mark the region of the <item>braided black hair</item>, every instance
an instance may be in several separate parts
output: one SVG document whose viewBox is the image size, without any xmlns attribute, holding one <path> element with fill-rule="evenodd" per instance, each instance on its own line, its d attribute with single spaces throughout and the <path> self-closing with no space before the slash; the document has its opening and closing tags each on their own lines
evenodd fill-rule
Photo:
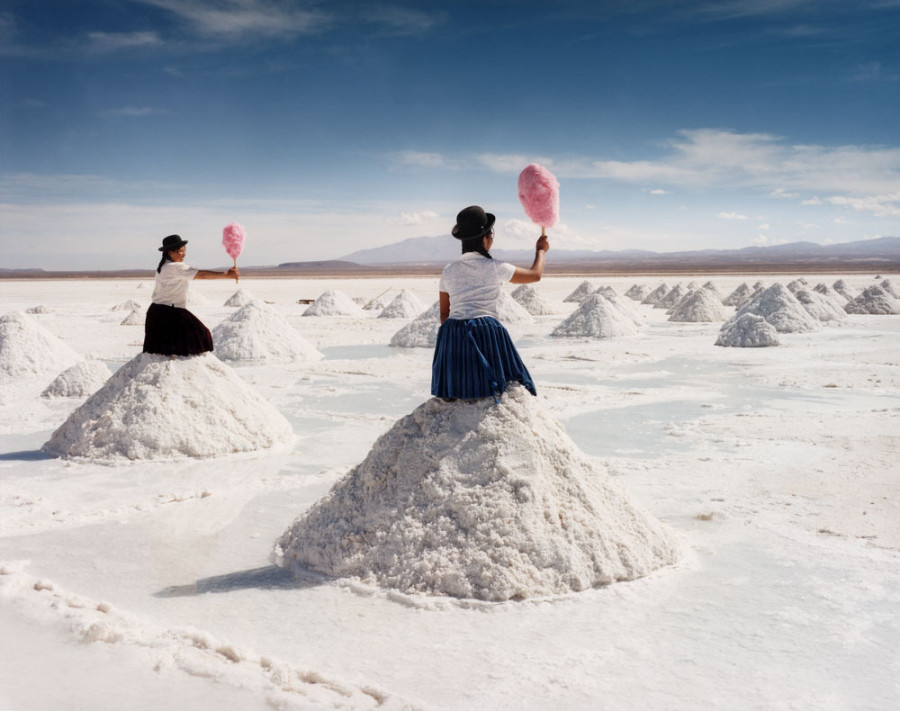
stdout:
<svg viewBox="0 0 900 711">
<path fill-rule="evenodd" d="M 476 252 L 489 259 L 494 259 L 489 252 L 484 246 L 484 237 L 489 235 L 483 235 L 478 237 L 467 239 L 461 241 L 462 249 L 462 253 L 464 254 L 468 252 Z"/>
</svg>

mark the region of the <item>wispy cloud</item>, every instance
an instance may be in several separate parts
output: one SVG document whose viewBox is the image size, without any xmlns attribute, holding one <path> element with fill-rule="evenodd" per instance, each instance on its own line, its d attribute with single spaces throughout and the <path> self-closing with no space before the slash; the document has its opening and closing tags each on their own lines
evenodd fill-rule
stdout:
<svg viewBox="0 0 900 711">
<path fill-rule="evenodd" d="M 863 197 L 834 196 L 826 198 L 827 203 L 851 208 L 855 211 L 867 212 L 879 217 L 893 217 L 900 216 L 900 192 L 892 194 L 878 195 Z"/>
<path fill-rule="evenodd" d="M 162 44 L 162 40 L 157 33 L 148 31 L 123 33 L 117 32 L 107 32 L 97 31 L 88 34 L 88 50 L 97 53 L 110 53 L 128 49 L 154 47 Z"/>
<path fill-rule="evenodd" d="M 448 13 L 441 11 L 427 11 L 396 6 L 389 6 L 377 5 L 363 11 L 361 18 L 364 21 L 379 26 L 384 33 L 402 35 L 415 35 L 425 33 L 446 22 L 448 18 Z"/>
<path fill-rule="evenodd" d="M 400 215 L 400 224 L 403 226 L 418 226 L 426 223 L 439 217 L 439 213 L 432 211 L 421 211 L 417 212 L 402 212 Z"/>
<path fill-rule="evenodd" d="M 150 107 L 144 107 L 127 106 L 117 108 L 109 109 L 103 112 L 103 115 L 111 117 L 128 118 L 138 118 L 152 116 L 168 115 L 169 111 L 165 109 L 161 109 Z"/>
<path fill-rule="evenodd" d="M 720 219 L 741 221 L 749 219 L 749 216 L 734 212 L 721 212 L 717 214 Z"/>
<path fill-rule="evenodd" d="M 417 168 L 444 169 L 452 167 L 450 161 L 439 153 L 423 152 L 409 150 L 405 150 L 394 153 L 390 155 L 390 161 L 395 168 Z"/>
</svg>

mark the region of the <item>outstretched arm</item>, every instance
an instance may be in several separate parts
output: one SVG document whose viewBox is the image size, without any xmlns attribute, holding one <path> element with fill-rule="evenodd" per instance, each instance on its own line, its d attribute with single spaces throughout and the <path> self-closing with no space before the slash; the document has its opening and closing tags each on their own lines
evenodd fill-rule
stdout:
<svg viewBox="0 0 900 711">
<path fill-rule="evenodd" d="M 239 276 L 239 269 L 236 267 L 232 267 L 224 272 L 219 272 L 207 270 L 199 270 L 194 277 L 196 279 L 216 279 L 235 278 Z"/>
<path fill-rule="evenodd" d="M 545 255 L 549 248 L 549 242 L 546 236 L 542 235 L 537 241 L 535 258 L 531 268 L 527 269 L 519 267 L 516 267 L 514 274 L 511 279 L 511 283 L 524 284 L 538 282 L 542 277 L 545 265 Z"/>
<path fill-rule="evenodd" d="M 449 316 L 450 310 L 450 300 L 449 293 L 445 292 L 439 292 L 440 314 L 440 322 L 442 325 Z"/>
</svg>

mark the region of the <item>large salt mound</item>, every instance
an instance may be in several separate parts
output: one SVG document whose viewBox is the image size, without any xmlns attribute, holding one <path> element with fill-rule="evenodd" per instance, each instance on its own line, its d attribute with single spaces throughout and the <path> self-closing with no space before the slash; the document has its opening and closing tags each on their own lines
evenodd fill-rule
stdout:
<svg viewBox="0 0 900 711">
<path fill-rule="evenodd" d="M 303 312 L 302 316 L 360 316 L 364 313 L 362 308 L 357 304 L 346 294 L 338 290 L 326 290 Z"/>
<path fill-rule="evenodd" d="M 886 279 L 878 285 L 883 289 L 889 294 L 895 298 L 900 298 L 900 294 L 889 279 Z"/>
<path fill-rule="evenodd" d="M 555 328 L 550 335 L 554 337 L 583 337 L 608 338 L 632 335 L 638 332 L 638 327 L 634 320 L 627 315 L 607 298 L 600 294 L 594 294 L 587 300 L 572 314 Z"/>
<path fill-rule="evenodd" d="M 619 295 L 615 290 L 610 287 L 602 287 L 594 293 L 602 296 L 621 312 L 637 326 L 642 326 L 644 323 L 644 317 L 636 305 L 631 302 L 631 300 Z"/>
<path fill-rule="evenodd" d="M 680 284 L 677 284 L 653 305 L 655 309 L 669 309 L 673 308 L 688 294 L 688 290 Z"/>
<path fill-rule="evenodd" d="M 720 299 L 710 290 L 704 287 L 690 293 L 680 301 L 672 311 L 668 320 L 672 322 L 709 322 L 724 321 L 726 317 Z"/>
<path fill-rule="evenodd" d="M 19 312 L 11 312 L 0 316 L 0 379 L 7 377 L 18 378 L 54 375 L 82 360 L 82 356 L 47 330 L 34 319 Z"/>
<path fill-rule="evenodd" d="M 385 318 L 402 319 L 413 318 L 423 311 L 425 306 L 419 298 L 413 293 L 403 289 L 394 298 L 379 314 L 378 318 Z"/>
<path fill-rule="evenodd" d="M 533 323 L 534 320 L 531 314 L 508 293 L 501 290 L 496 303 L 496 310 L 497 318 L 502 324 L 521 323 Z"/>
<path fill-rule="evenodd" d="M 123 366 L 55 431 L 41 449 L 52 456 L 113 461 L 211 457 L 266 449 L 291 442 L 293 438 L 292 426 L 277 410 L 254 391 L 230 368 L 209 353 L 191 357 L 174 357 L 142 353 Z"/>
<path fill-rule="evenodd" d="M 661 284 L 652 291 L 642 300 L 642 304 L 655 306 L 659 300 L 663 298 L 669 291 L 667 284 Z"/>
<path fill-rule="evenodd" d="M 746 313 L 750 313 L 761 316 L 780 333 L 798 333 L 813 332 L 819 330 L 818 322 L 811 316 L 791 292 L 782 284 L 776 283 L 764 291 L 740 309 L 729 321 L 733 321 Z"/>
<path fill-rule="evenodd" d="M 812 317 L 819 321 L 824 322 L 839 321 L 845 319 L 847 314 L 843 307 L 837 304 L 830 298 L 814 290 L 810 290 L 803 288 L 798 288 L 793 294 L 801 304 Z"/>
<path fill-rule="evenodd" d="M 540 296 L 534 288 L 526 284 L 522 284 L 515 289 L 511 294 L 512 298 L 524 308 L 530 315 L 551 315 L 557 312 Z"/>
<path fill-rule="evenodd" d="M 813 290 L 831 299 L 836 305 L 843 307 L 848 301 L 847 297 L 839 292 L 823 283 L 820 283 L 815 286 Z"/>
<path fill-rule="evenodd" d="M 648 513 L 641 510 L 579 451 L 576 445 L 523 387 L 513 383 L 496 406 L 491 399 L 446 402 L 434 397 L 398 422 L 376 442 L 366 459 L 335 485 L 329 493 L 293 523 L 276 545 L 276 562 L 300 572 L 308 568 L 335 577 L 350 577 L 406 592 L 500 601 L 571 593 L 606 584 L 638 578 L 677 561 L 680 548 L 672 533 Z"/>
<path fill-rule="evenodd" d="M 105 363 L 95 360 L 86 360 L 69 367 L 57 376 L 45 389 L 41 394 L 44 398 L 65 397 L 86 397 L 97 391 L 106 381 L 110 376 L 110 370 Z"/>
<path fill-rule="evenodd" d="M 845 280 L 841 279 L 835 281 L 833 285 L 834 290 L 841 294 L 849 301 L 855 299 L 859 292 L 848 284 Z"/>
<path fill-rule="evenodd" d="M 752 291 L 748 284 L 745 282 L 742 283 L 733 291 L 729 295 L 723 299 L 723 304 L 727 306 L 733 306 L 739 308 L 746 304 Z"/>
<path fill-rule="evenodd" d="M 872 286 L 867 288 L 860 294 L 846 304 L 845 309 L 847 313 L 855 314 L 883 315 L 900 313 L 900 302 L 879 286 Z"/>
<path fill-rule="evenodd" d="M 437 334 L 440 326 L 440 302 L 435 302 L 432 306 L 393 335 L 389 345 L 393 347 L 413 348 L 417 347 L 432 348 L 436 345 Z"/>
<path fill-rule="evenodd" d="M 227 307 L 241 307 L 245 306 L 253 300 L 255 299 L 250 292 L 241 287 L 240 287 L 222 304 Z"/>
<path fill-rule="evenodd" d="M 588 281 L 583 281 L 579 286 L 566 297 L 563 301 L 569 303 L 582 303 L 593 293 L 594 289 L 593 285 Z"/>
<path fill-rule="evenodd" d="M 751 313 L 745 313 L 738 317 L 730 320 L 724 324 L 714 345 L 728 347 L 761 347 L 778 346 L 779 342 L 776 329 L 762 317 Z"/>
<path fill-rule="evenodd" d="M 649 295 L 650 289 L 647 285 L 634 283 L 626 292 L 625 296 L 633 300 L 640 302 Z"/>
<path fill-rule="evenodd" d="M 292 327 L 288 321 L 277 311 L 258 300 L 253 300 L 216 326 L 212 331 L 215 353 L 220 359 L 228 361 L 261 361 L 278 362 L 319 360 L 324 356 Z"/>
</svg>

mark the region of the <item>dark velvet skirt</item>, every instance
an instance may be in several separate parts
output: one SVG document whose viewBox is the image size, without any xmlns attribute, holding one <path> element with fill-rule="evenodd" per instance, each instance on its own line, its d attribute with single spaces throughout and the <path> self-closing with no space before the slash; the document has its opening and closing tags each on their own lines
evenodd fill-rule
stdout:
<svg viewBox="0 0 900 711">
<path fill-rule="evenodd" d="M 142 352 L 155 354 L 185 356 L 197 355 L 213 350 L 213 340 L 210 330 L 187 309 L 153 303 L 148 309 L 145 322 L 145 337 Z"/>
<path fill-rule="evenodd" d="M 433 358 L 431 394 L 442 398 L 473 399 L 493 396 L 496 400 L 505 390 L 509 382 L 518 381 L 532 393 L 536 394 L 535 386 L 507 331 L 497 319 L 490 316 L 465 320 L 447 319 L 439 329 Z"/>
</svg>

